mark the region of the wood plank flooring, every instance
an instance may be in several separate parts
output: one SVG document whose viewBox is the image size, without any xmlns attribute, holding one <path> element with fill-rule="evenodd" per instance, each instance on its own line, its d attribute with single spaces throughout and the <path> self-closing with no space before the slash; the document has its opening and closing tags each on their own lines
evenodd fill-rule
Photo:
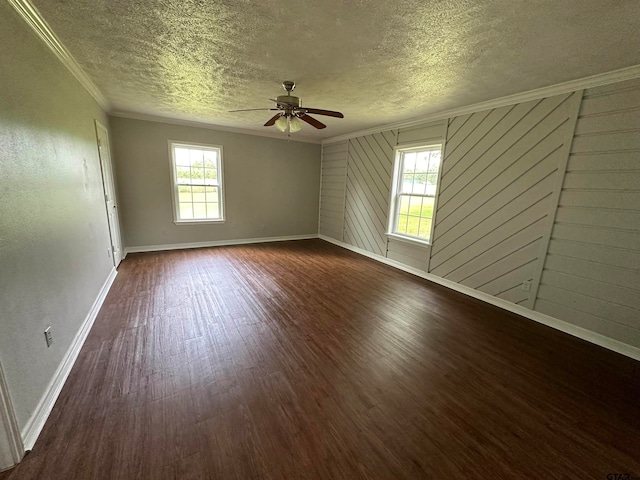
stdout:
<svg viewBox="0 0 640 480">
<path fill-rule="evenodd" d="M 17 468 L 0 475 L 1 480 L 48 479 L 393 479 L 605 478 L 614 472 L 640 476 L 640 363 L 600 348 L 319 240 L 302 241 L 128 255 L 35 448 Z"/>
</svg>

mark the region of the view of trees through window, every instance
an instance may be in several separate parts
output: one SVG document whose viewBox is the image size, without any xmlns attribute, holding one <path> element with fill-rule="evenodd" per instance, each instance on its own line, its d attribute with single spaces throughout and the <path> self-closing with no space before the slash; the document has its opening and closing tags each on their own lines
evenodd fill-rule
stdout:
<svg viewBox="0 0 640 480">
<path fill-rule="evenodd" d="M 173 145 L 172 149 L 177 187 L 178 220 L 194 220 L 221 219 L 221 195 L 219 181 L 220 150 L 216 148 L 208 147 L 195 147 L 180 145 Z"/>
<path fill-rule="evenodd" d="M 418 150 L 414 150 L 401 152 L 399 159 L 400 163 L 399 182 L 397 189 L 395 224 L 394 233 L 418 238 L 429 242 L 431 231 L 434 205 L 441 159 L 441 145 Z"/>
</svg>

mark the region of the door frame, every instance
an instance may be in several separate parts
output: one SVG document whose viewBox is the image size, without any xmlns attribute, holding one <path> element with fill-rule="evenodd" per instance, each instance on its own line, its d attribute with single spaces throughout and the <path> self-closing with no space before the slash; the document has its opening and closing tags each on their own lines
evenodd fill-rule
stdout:
<svg viewBox="0 0 640 480">
<path fill-rule="evenodd" d="M 112 261 L 116 269 L 123 258 L 122 240 L 120 225 L 120 219 L 118 211 L 117 193 L 114 176 L 109 137 L 109 133 L 106 127 L 96 119 L 95 121 L 95 129 L 101 173 L 106 214 L 109 231 L 111 254 Z M 115 212 L 115 221 L 110 221 L 111 207 Z M 105 141 L 105 145 L 101 145 L 100 136 L 101 131 L 104 135 Z M 109 189 L 112 193 L 112 198 L 109 198 Z M 109 201 L 113 202 L 113 207 L 109 206 Z M 106 155 L 103 153 L 106 148 Z"/>
<path fill-rule="evenodd" d="M 24 446 L 15 416 L 1 362 L 0 365 L 0 471 L 8 469 L 18 464 L 22 459 L 25 453 Z"/>
</svg>

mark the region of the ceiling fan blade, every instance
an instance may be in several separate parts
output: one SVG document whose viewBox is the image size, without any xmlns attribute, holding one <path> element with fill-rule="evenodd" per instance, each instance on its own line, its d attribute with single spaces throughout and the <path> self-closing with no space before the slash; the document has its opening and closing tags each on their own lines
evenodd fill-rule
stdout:
<svg viewBox="0 0 640 480">
<path fill-rule="evenodd" d="M 299 118 L 309 124 L 318 129 L 322 129 L 326 128 L 326 125 L 317 120 L 310 116 L 305 114 L 298 117 Z"/>
<path fill-rule="evenodd" d="M 317 114 L 334 117 L 339 118 L 344 118 L 344 116 L 341 112 L 325 110 L 323 109 L 319 109 L 306 107 L 302 107 L 302 109 L 306 111 L 308 113 Z"/>
<path fill-rule="evenodd" d="M 254 111 L 261 111 L 276 110 L 280 110 L 276 108 L 255 108 L 251 109 L 246 109 L 232 110 L 227 112 L 235 112 Z"/>
<path fill-rule="evenodd" d="M 276 121 L 281 115 L 280 113 L 279 113 L 275 115 L 264 124 L 264 126 L 270 126 L 274 125 Z"/>
</svg>

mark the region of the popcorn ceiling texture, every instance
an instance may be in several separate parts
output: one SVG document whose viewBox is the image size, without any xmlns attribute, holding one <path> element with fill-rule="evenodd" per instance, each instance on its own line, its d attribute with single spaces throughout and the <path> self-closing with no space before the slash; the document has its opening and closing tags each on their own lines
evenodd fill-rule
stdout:
<svg viewBox="0 0 640 480">
<path fill-rule="evenodd" d="M 320 117 L 330 127 L 321 132 L 305 127 L 305 133 L 321 138 L 450 109 L 629 66 L 640 64 L 640 3 L 636 0 L 486 0 L 427 1 L 423 0 L 241 0 L 231 1 L 209 0 L 31 0 L 59 38 L 110 101 L 114 111 L 135 112 L 259 130 L 271 112 L 227 113 L 229 109 L 272 107 L 268 99 L 283 93 L 280 84 L 283 80 L 294 80 L 303 105 L 343 111 L 345 120 Z"/>
</svg>

